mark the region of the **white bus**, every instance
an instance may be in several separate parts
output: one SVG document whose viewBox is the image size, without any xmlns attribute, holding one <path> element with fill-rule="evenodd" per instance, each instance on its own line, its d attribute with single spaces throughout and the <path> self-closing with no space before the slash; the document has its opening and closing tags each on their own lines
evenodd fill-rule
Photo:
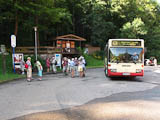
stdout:
<svg viewBox="0 0 160 120">
<path fill-rule="evenodd" d="M 119 76 L 143 76 L 144 74 L 144 40 L 142 39 L 109 39 L 107 45 L 106 43 L 105 52 L 105 75 L 110 77 Z"/>
</svg>

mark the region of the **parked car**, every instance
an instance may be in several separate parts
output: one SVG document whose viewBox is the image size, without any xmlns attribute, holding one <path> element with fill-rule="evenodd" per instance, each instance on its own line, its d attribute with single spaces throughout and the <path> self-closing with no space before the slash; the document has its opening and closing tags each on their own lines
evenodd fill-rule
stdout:
<svg viewBox="0 0 160 120">
<path fill-rule="evenodd" d="M 157 61 L 155 57 L 150 57 L 150 65 L 152 66 L 156 66 L 157 65 Z"/>
<path fill-rule="evenodd" d="M 157 59 L 154 57 L 150 57 L 149 59 L 145 59 L 144 61 L 144 65 L 149 66 L 157 66 Z"/>
<path fill-rule="evenodd" d="M 144 65 L 149 66 L 150 64 L 150 59 L 145 59 L 144 61 Z"/>
</svg>

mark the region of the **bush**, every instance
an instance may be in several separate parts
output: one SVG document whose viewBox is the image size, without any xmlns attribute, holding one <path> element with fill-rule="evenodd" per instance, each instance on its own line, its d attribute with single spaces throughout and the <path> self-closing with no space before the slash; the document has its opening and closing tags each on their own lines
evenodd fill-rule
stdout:
<svg viewBox="0 0 160 120">
<path fill-rule="evenodd" d="M 104 65 L 104 64 L 103 60 L 99 60 L 94 58 L 94 57 L 90 55 L 84 54 L 84 57 L 87 63 L 87 67 L 91 67 L 98 66 L 99 67 Z"/>
<path fill-rule="evenodd" d="M 102 60 L 104 59 L 104 51 L 97 51 L 93 53 L 92 56 L 97 59 Z"/>
<path fill-rule="evenodd" d="M 10 54 L 5 56 L 6 60 L 6 73 L 12 73 L 13 71 L 12 57 L 12 55 Z M 36 60 L 35 56 L 24 56 L 24 61 L 26 62 L 27 61 L 27 57 L 31 57 L 31 62 L 34 69 L 35 69 L 34 62 Z M 38 57 L 38 59 L 41 63 L 43 67 L 44 71 L 46 68 L 45 60 L 41 59 L 43 58 Z M 3 64 L 2 59 L 2 55 L 0 55 L 0 74 L 2 74 L 2 68 L 3 70 L 2 62 Z"/>
<path fill-rule="evenodd" d="M 7 55 L 5 56 L 6 62 L 6 71 L 7 73 L 11 73 L 13 70 L 12 60 L 12 56 L 11 55 Z M 2 72 L 2 67 L 3 69 L 2 65 L 3 61 L 2 63 L 2 55 L 0 55 L 0 75 Z"/>
<path fill-rule="evenodd" d="M 26 62 L 27 61 L 27 57 L 31 57 L 31 63 L 34 70 L 36 69 L 35 63 L 34 63 L 36 59 L 36 57 L 34 56 L 24 56 L 24 61 Z M 44 70 L 46 69 L 46 65 L 45 60 L 44 60 L 40 57 L 38 55 L 37 60 L 40 61 L 40 62 L 43 67 L 43 71 Z"/>
</svg>

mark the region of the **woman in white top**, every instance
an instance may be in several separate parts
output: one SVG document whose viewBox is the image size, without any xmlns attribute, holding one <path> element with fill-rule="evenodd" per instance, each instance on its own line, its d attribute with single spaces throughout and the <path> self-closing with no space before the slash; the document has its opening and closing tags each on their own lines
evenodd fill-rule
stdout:
<svg viewBox="0 0 160 120">
<path fill-rule="evenodd" d="M 38 72 L 39 80 L 42 80 L 42 76 L 43 68 L 40 62 L 39 61 L 35 61 L 35 65 L 37 66 Z"/>
<path fill-rule="evenodd" d="M 71 61 L 70 60 L 70 65 L 71 75 L 72 79 L 74 76 L 75 68 L 75 64 L 74 59 L 73 57 Z"/>
<path fill-rule="evenodd" d="M 79 58 L 78 69 L 78 70 L 80 74 L 79 73 L 80 77 L 83 77 L 84 71 L 84 66 L 83 59 L 81 58 Z"/>
<path fill-rule="evenodd" d="M 52 58 L 51 64 L 52 62 L 52 67 L 53 73 L 56 73 L 57 71 L 57 67 L 56 69 L 57 62 L 54 56 Z"/>
<path fill-rule="evenodd" d="M 30 83 L 32 76 L 32 70 L 31 59 L 32 58 L 28 57 L 26 63 L 28 67 L 26 68 L 27 70 L 27 81 L 29 81 Z"/>
</svg>

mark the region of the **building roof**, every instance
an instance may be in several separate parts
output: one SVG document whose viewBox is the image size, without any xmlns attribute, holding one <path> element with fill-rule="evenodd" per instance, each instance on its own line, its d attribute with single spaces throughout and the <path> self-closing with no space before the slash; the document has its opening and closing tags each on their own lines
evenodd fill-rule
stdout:
<svg viewBox="0 0 160 120">
<path fill-rule="evenodd" d="M 85 41 L 87 40 L 83 38 L 72 34 L 67 34 L 69 35 L 65 35 L 56 37 L 55 41 L 56 40 L 65 40 L 78 41 Z"/>
</svg>

